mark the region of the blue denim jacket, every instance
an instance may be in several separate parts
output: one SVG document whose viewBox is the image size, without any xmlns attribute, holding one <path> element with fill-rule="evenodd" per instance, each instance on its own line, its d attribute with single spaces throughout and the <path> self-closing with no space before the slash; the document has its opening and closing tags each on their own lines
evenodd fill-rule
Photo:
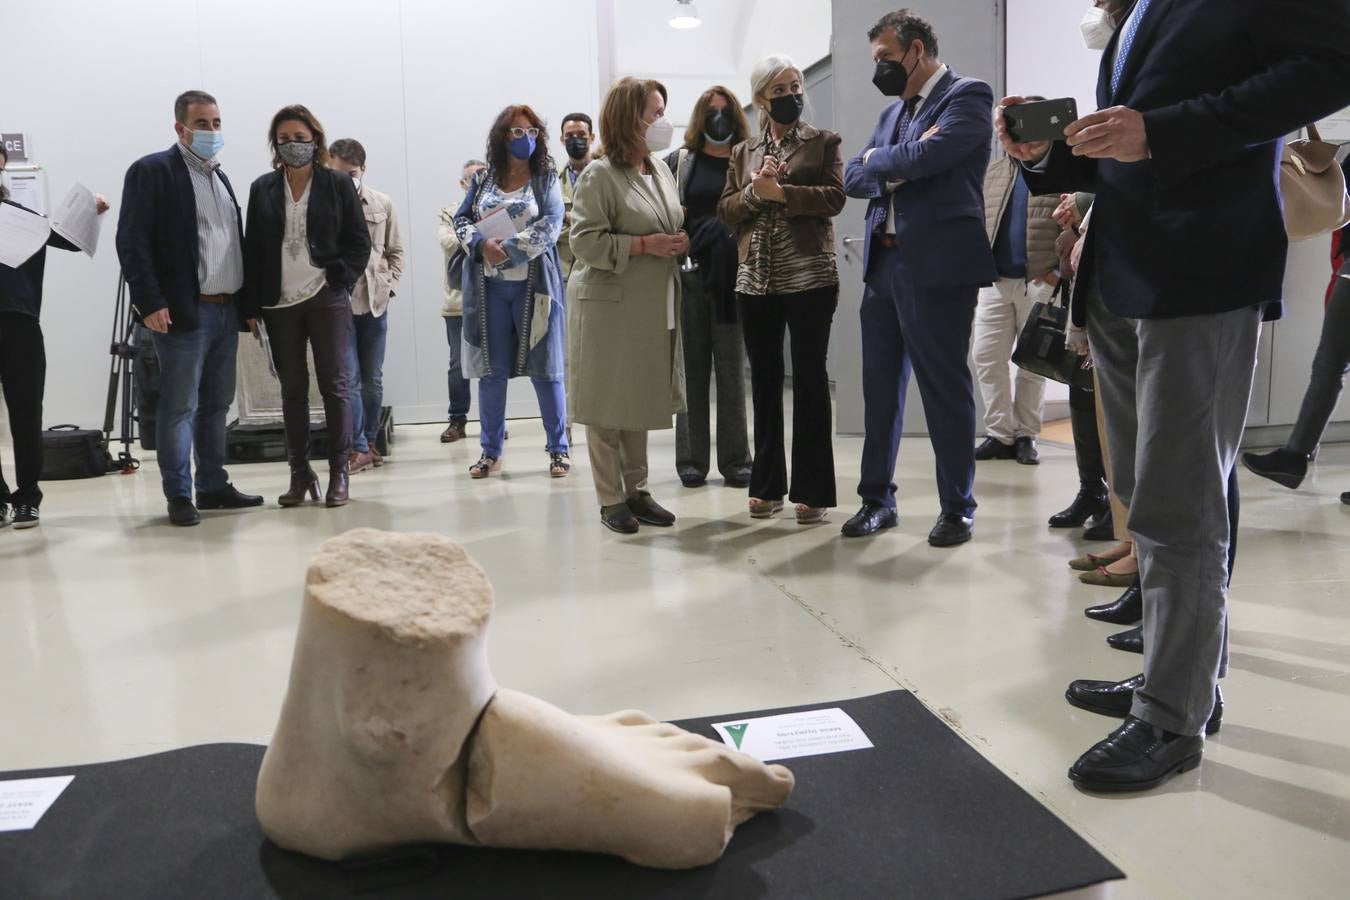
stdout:
<svg viewBox="0 0 1350 900">
<path fill-rule="evenodd" d="M 514 355 L 510 377 L 527 376 L 538 380 L 561 381 L 564 375 L 565 335 L 565 291 L 556 244 L 564 219 L 564 206 L 557 172 L 551 171 L 530 180 L 541 213 L 520 234 L 501 243 L 509 259 L 509 267 L 528 265 L 527 289 L 529 296 L 518 348 Z M 475 226 L 479 215 L 476 203 L 485 180 L 495 178 L 489 170 L 477 173 L 454 219 L 454 228 L 467 254 L 462 275 L 463 305 L 462 367 L 466 378 L 481 378 L 491 373 L 486 317 L 482 306 L 485 289 L 485 275 L 481 249 L 483 238 Z"/>
</svg>

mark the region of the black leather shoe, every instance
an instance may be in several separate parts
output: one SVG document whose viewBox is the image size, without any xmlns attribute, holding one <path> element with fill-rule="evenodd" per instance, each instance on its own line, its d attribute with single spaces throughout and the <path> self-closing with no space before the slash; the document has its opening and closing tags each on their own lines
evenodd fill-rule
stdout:
<svg viewBox="0 0 1350 900">
<path fill-rule="evenodd" d="M 871 501 L 864 503 L 859 512 L 845 522 L 840 531 L 845 537 L 860 537 L 873 535 L 882 530 L 896 527 L 898 523 L 898 515 L 896 509 L 883 506 Z"/>
<path fill-rule="evenodd" d="M 640 524 L 638 520 L 632 513 L 626 504 L 601 508 L 601 521 L 608 529 L 617 533 L 628 535 L 635 534 L 640 531 Z"/>
<path fill-rule="evenodd" d="M 1069 703 L 1078 708 L 1101 715 L 1116 717 L 1124 717 L 1129 715 L 1135 691 L 1144 684 L 1144 675 L 1140 674 L 1126 680 L 1115 682 L 1096 680 L 1077 680 L 1071 683 L 1065 695 Z M 1224 707 L 1221 689 L 1216 685 L 1214 708 L 1204 730 L 1206 734 L 1213 735 L 1220 731 Z"/>
<path fill-rule="evenodd" d="M 706 485 L 706 477 L 693 473 L 686 473 L 679 476 L 683 486 L 687 488 L 697 488 Z"/>
<path fill-rule="evenodd" d="M 1109 504 L 1106 494 L 1099 490 L 1082 487 L 1069 507 L 1049 518 L 1049 526 L 1053 528 L 1074 528 L 1081 527 L 1094 517 L 1109 514 Z"/>
<path fill-rule="evenodd" d="M 1124 724 L 1081 756 L 1069 770 L 1068 777 L 1083 790 L 1103 792 L 1127 792 L 1148 790 L 1159 785 L 1173 775 L 1195 769 L 1201 762 L 1204 738 L 1175 735 L 1130 715 Z"/>
<path fill-rule="evenodd" d="M 1026 437 L 1016 439 L 1014 446 L 1016 460 L 1019 464 L 1031 466 L 1040 464 L 1039 454 L 1034 439 Z"/>
<path fill-rule="evenodd" d="M 1350 492 L 1342 493 L 1340 498 L 1342 503 L 1345 504 L 1350 505 Z"/>
<path fill-rule="evenodd" d="M 1273 481 L 1289 489 L 1296 489 L 1306 477 L 1309 459 L 1306 455 L 1286 448 L 1280 448 L 1264 454 L 1246 453 L 1242 454 L 1242 462 L 1247 469 L 1260 476 Z"/>
<path fill-rule="evenodd" d="M 1108 504 L 1107 510 L 1093 520 L 1088 522 L 1083 534 L 1084 540 L 1102 542 L 1115 540 L 1115 523 Z"/>
<path fill-rule="evenodd" d="M 1006 444 L 990 436 L 976 450 L 975 457 L 977 461 L 1002 460 L 1010 460 L 1017 459 L 1017 449 L 1015 445 Z"/>
<path fill-rule="evenodd" d="M 1120 625 L 1132 625 L 1142 621 L 1142 590 L 1137 580 L 1136 583 L 1127 589 L 1117 600 L 1110 604 L 1094 606 L 1084 610 L 1084 614 L 1089 618 L 1099 621 Z"/>
<path fill-rule="evenodd" d="M 1140 654 L 1144 653 L 1144 643 L 1142 633 L 1142 626 L 1137 626 L 1129 630 L 1108 636 L 1105 641 L 1114 649 L 1131 653 Z"/>
<path fill-rule="evenodd" d="M 171 524 L 182 527 L 194 526 L 200 523 L 201 519 L 198 510 L 189 498 L 176 498 L 168 501 L 168 513 Z"/>
<path fill-rule="evenodd" d="M 636 498 L 630 498 L 627 502 L 628 508 L 638 521 L 644 524 L 660 527 L 670 527 L 676 523 L 676 516 L 658 504 L 649 492 L 640 492 Z"/>
<path fill-rule="evenodd" d="M 952 514 L 944 513 L 939 516 L 936 524 L 928 536 L 928 543 L 934 547 L 950 547 L 959 545 L 969 541 L 973 535 L 973 519 Z"/>
<path fill-rule="evenodd" d="M 746 489 L 750 486 L 751 480 L 751 471 L 745 471 L 743 472 L 737 472 L 724 476 L 724 483 L 725 487 L 735 489 Z"/>
<path fill-rule="evenodd" d="M 237 509 L 263 506 L 264 498 L 260 496 L 242 494 L 231 484 L 227 484 L 225 488 L 212 492 L 197 492 L 197 509 L 204 510 Z"/>
</svg>

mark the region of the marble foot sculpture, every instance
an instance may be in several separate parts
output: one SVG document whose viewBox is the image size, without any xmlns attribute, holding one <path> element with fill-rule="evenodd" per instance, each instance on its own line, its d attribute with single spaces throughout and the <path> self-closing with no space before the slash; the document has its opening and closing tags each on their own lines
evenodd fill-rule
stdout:
<svg viewBox="0 0 1350 900">
<path fill-rule="evenodd" d="M 331 860 L 378 853 L 403 844 L 432 842 L 609 853 L 645 866 L 687 869 L 719 859 L 738 824 L 785 803 L 795 784 L 791 773 L 634 711 L 593 718 L 574 716 L 528 695 L 497 688 L 489 668 L 485 646 L 493 593 L 486 576 L 461 547 L 435 534 L 395 534 L 362 529 L 328 540 L 309 567 L 288 692 L 259 776 L 256 801 L 261 828 L 278 846 Z"/>
</svg>

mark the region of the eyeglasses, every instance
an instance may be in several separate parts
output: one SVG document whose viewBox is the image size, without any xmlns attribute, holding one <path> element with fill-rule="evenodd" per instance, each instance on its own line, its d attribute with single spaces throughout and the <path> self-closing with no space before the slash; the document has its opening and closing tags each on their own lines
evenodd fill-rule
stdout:
<svg viewBox="0 0 1350 900">
<path fill-rule="evenodd" d="M 529 137 L 538 138 L 540 132 L 538 128 L 532 127 L 528 128 L 512 127 L 508 133 L 514 139 L 519 139 L 528 135 Z"/>
</svg>

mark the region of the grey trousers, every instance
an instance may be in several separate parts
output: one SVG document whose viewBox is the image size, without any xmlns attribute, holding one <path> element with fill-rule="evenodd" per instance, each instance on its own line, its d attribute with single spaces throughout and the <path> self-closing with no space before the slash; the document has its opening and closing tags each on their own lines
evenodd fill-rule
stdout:
<svg viewBox="0 0 1350 900">
<path fill-rule="evenodd" d="M 1129 510 L 1128 527 L 1135 540 L 1143 592 L 1144 684 L 1135 694 L 1132 714 L 1155 726 L 1184 735 L 1200 735 L 1213 709 L 1216 684 L 1227 668 L 1227 586 L 1229 578 L 1230 511 L 1229 480 L 1243 434 L 1256 364 L 1261 315 L 1257 308 L 1173 319 L 1122 319 L 1109 312 L 1096 292 L 1088 299 L 1089 336 L 1104 408 L 1114 490 Z"/>
<path fill-rule="evenodd" d="M 648 431 L 629 431 L 587 426 L 587 445 L 597 497 L 602 508 L 623 504 L 626 500 L 635 498 L 647 489 L 648 475 Z"/>
<path fill-rule="evenodd" d="M 678 475 L 705 478 L 710 470 L 711 443 L 710 424 L 710 395 L 714 371 L 717 397 L 716 417 L 717 468 L 724 477 L 748 479 L 752 465 L 748 436 L 745 389 L 746 354 L 740 323 L 718 323 L 711 298 L 704 292 L 699 271 L 682 273 L 682 294 L 681 321 L 688 412 L 676 416 L 676 466 Z"/>
<path fill-rule="evenodd" d="M 1288 448 L 1308 456 L 1317 450 L 1326 427 L 1339 401 L 1346 375 L 1350 370 L 1350 259 L 1340 269 L 1326 310 L 1320 339 L 1312 364 L 1310 382 L 1304 397 L 1298 419 L 1287 444 Z"/>
</svg>

